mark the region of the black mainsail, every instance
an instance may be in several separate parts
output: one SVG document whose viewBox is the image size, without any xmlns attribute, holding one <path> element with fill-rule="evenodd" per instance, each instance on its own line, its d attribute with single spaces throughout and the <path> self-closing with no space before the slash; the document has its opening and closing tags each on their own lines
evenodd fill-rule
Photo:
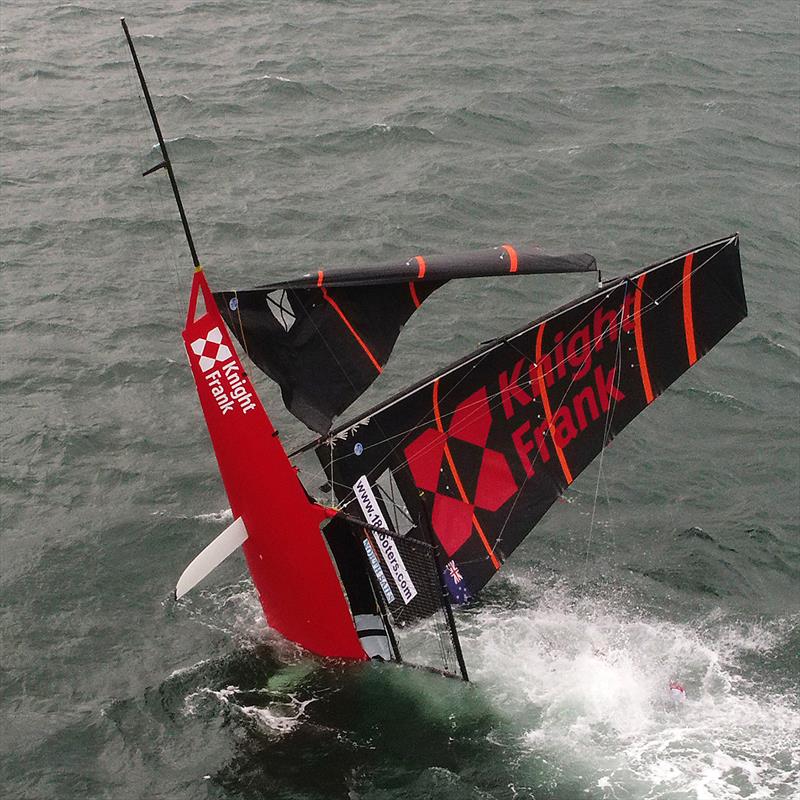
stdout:
<svg viewBox="0 0 800 800">
<path fill-rule="evenodd" d="M 388 508 L 401 498 L 404 511 L 415 523 L 412 537 L 428 526 L 443 557 L 442 577 L 454 602 L 463 602 L 482 588 L 570 483 L 627 424 L 747 315 L 736 234 L 604 284 L 600 289 L 517 331 L 489 344 L 338 429 L 317 448 L 318 457 L 345 510 L 357 515 L 361 510 L 357 493 L 365 486 L 380 487 L 392 481 L 400 497 L 375 489 Z"/>
</svg>

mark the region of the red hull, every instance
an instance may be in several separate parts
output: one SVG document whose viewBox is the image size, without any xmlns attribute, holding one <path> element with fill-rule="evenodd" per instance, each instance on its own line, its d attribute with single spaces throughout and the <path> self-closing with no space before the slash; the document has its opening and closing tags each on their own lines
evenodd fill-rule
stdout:
<svg viewBox="0 0 800 800">
<path fill-rule="evenodd" d="M 183 339 L 221 474 L 234 517 L 242 517 L 249 536 L 243 548 L 268 624 L 287 638 L 320 656 L 366 660 L 343 590 L 319 527 L 328 515 L 326 509 L 310 501 L 236 353 L 203 274 L 199 269 L 194 277 Z M 205 313 L 195 319 L 199 292 L 203 294 Z"/>
</svg>

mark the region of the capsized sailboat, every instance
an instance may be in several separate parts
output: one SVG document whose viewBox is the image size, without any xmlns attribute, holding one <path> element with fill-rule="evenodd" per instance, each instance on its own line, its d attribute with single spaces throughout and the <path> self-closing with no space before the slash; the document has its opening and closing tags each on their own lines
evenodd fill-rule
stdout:
<svg viewBox="0 0 800 800">
<path fill-rule="evenodd" d="M 594 271 L 598 267 L 590 254 L 548 255 L 537 248 L 506 243 L 487 250 L 439 256 L 415 256 L 401 263 L 368 268 L 320 269 L 293 280 L 213 293 L 200 265 L 163 137 L 127 25 L 121 20 L 161 150 L 162 161 L 148 173 L 164 168 L 169 176 L 195 267 L 183 340 L 234 521 L 184 570 L 175 592 L 180 598 L 241 545 L 268 624 L 284 636 L 319 656 L 402 661 L 406 632 L 423 630 L 437 644 L 427 666 L 468 679 L 452 608 L 475 597 L 560 495 L 624 427 L 747 315 L 736 233 L 611 280 L 600 281 L 597 290 L 483 346 L 346 423 L 332 427 L 334 419 L 360 396 L 382 372 L 401 330 L 428 296 L 450 280 Z M 288 456 L 238 356 L 234 338 L 252 362 L 280 386 L 285 407 L 319 436 Z M 290 459 L 310 449 L 316 453 L 336 501 L 335 506 L 310 497 Z"/>
</svg>

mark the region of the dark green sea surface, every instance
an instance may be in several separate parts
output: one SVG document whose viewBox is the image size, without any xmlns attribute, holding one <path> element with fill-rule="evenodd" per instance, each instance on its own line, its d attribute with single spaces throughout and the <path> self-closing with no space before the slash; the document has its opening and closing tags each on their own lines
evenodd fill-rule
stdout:
<svg viewBox="0 0 800 800">
<path fill-rule="evenodd" d="M 800 441 L 799 253 L 800 23 L 795 2 L 389 2 L 246 2 L 242 0 L 51 4 L 5 0 L 2 4 L 1 385 L 2 506 L 0 795 L 6 799 L 167 798 L 574 800 L 797 798 L 800 794 Z M 739 230 L 750 317 L 640 417 L 556 504 L 476 605 L 457 613 L 472 685 L 386 665 L 324 665 L 267 631 L 241 557 L 236 555 L 180 605 L 169 600 L 175 580 L 189 560 L 228 523 L 227 505 L 180 342 L 191 264 L 163 171 L 144 180 L 140 173 L 158 160 L 117 19 L 126 14 L 157 103 L 203 264 L 215 286 L 248 285 L 325 266 L 371 263 L 423 254 L 534 240 L 550 251 L 591 251 L 609 277 Z M 391 364 L 359 404 L 363 408 L 493 336 L 592 288 L 592 276 L 462 281 L 437 292 L 405 330 Z M 308 438 L 265 377 L 258 387 L 289 449 Z M 672 706 L 665 690 L 671 678 L 684 682 L 688 701 Z M 313 491 L 316 465 L 300 463 Z"/>
</svg>

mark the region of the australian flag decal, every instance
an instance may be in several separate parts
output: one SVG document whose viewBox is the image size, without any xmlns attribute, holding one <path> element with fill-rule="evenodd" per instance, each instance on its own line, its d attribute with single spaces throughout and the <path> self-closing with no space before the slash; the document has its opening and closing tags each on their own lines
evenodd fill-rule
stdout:
<svg viewBox="0 0 800 800">
<path fill-rule="evenodd" d="M 462 604 L 471 599 L 471 595 L 464 579 L 455 561 L 451 560 L 445 566 L 443 572 L 443 579 L 446 586 L 453 601 L 458 604 Z"/>
</svg>

